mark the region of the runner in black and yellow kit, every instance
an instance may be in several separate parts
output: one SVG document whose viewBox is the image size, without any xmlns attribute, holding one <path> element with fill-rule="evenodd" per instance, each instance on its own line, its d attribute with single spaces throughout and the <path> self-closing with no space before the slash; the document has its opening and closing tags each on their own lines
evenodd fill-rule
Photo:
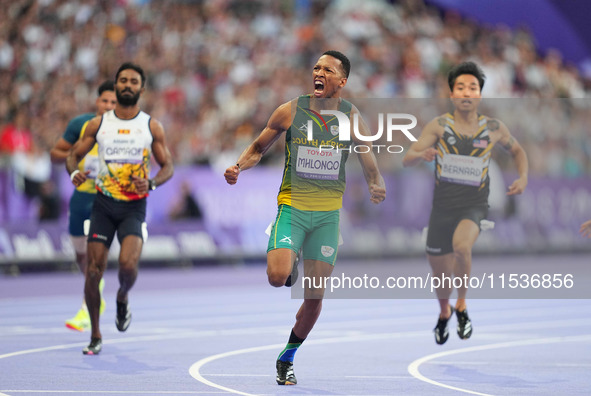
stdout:
<svg viewBox="0 0 591 396">
<path fill-rule="evenodd" d="M 479 234 L 481 221 L 486 218 L 488 211 L 489 179 L 488 170 L 493 145 L 499 143 L 512 154 L 520 177 L 508 187 L 507 195 L 522 194 L 527 184 L 528 165 L 526 153 L 501 121 L 481 115 L 477 112 L 485 76 L 477 65 L 467 61 L 455 67 L 450 71 L 448 79 L 454 111 L 436 118 L 426 125 L 417 142 L 412 145 L 403 160 L 404 167 L 418 164 L 421 160 L 429 162 L 435 160 L 436 164 L 435 173 L 436 181 L 431 215 L 429 224 L 426 251 L 435 278 L 470 276 L 472 248 Z M 442 287 L 436 289 L 441 311 L 434 331 L 436 343 L 443 344 L 448 340 L 447 323 L 454 310 L 449 303 L 452 288 Z M 459 287 L 455 310 L 458 321 L 457 332 L 461 339 L 468 339 L 472 333 L 472 325 L 467 313 L 466 304 L 467 286 Z"/>
<path fill-rule="evenodd" d="M 349 102 L 340 98 L 341 90 L 346 84 L 350 68 L 349 60 L 341 52 L 327 51 L 318 60 L 313 70 L 314 94 L 300 97 L 282 105 L 275 110 L 261 134 L 241 155 L 236 164 L 226 169 L 225 178 L 229 184 L 235 184 L 241 171 L 254 167 L 265 153 L 282 133 L 286 132 L 285 167 L 278 197 L 278 214 L 271 232 L 267 253 L 267 272 L 269 283 L 276 287 L 292 285 L 295 281 L 297 267 L 296 258 L 301 248 L 306 276 L 313 277 L 325 277 L 331 274 L 337 255 L 339 232 L 339 212 L 345 187 L 345 163 L 351 142 L 339 140 L 337 119 L 329 116 L 320 117 L 321 110 L 337 110 L 349 116 L 358 111 Z M 297 349 L 308 335 L 320 315 L 324 290 L 307 288 L 286 348 L 280 354 L 277 360 L 277 383 L 281 385 L 293 385 L 297 382 L 293 370 L 293 358 Z M 371 151 L 359 156 L 368 185 L 371 202 L 381 203 L 386 197 L 385 184 L 376 164 L 375 157 Z M 333 150 L 320 150 L 320 146 L 333 146 Z M 313 139 L 307 139 L 310 126 Z M 357 141 L 352 133 L 353 143 L 369 143 Z M 362 133 L 369 134 L 365 127 Z"/>
<path fill-rule="evenodd" d="M 87 259 L 87 239 L 84 232 L 84 222 L 89 219 L 91 211 L 96 195 L 95 179 L 98 169 L 98 150 L 96 144 L 79 165 L 79 170 L 87 174 L 87 178 L 85 182 L 76 188 L 69 201 L 69 231 L 76 256 L 76 262 L 82 274 L 86 273 Z M 116 102 L 116 96 L 113 81 L 105 81 L 98 87 L 98 96 L 96 100 L 97 113 L 85 113 L 74 118 L 69 122 L 63 135 L 56 143 L 50 152 L 52 163 L 64 163 L 74 144 L 81 139 L 84 134 L 86 126 L 91 119 L 115 108 Z M 90 319 L 85 301 L 75 317 L 65 320 L 66 327 L 80 332 L 90 328 Z M 105 302 L 101 298 L 101 314 L 105 308 Z M 100 286 L 101 296 L 104 286 L 104 280 L 102 280 Z"/>
</svg>

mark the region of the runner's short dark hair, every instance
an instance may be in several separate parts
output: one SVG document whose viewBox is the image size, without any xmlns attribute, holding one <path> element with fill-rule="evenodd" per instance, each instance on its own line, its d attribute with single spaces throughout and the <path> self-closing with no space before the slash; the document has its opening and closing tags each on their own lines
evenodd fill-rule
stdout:
<svg viewBox="0 0 591 396">
<path fill-rule="evenodd" d="M 450 71 L 448 75 L 448 82 L 450 90 L 453 91 L 453 89 L 456 79 L 461 75 L 467 74 L 472 75 L 477 78 L 480 88 L 482 91 L 485 81 L 486 77 L 480 67 L 473 62 L 468 61 L 459 64 L 453 67 Z"/>
<path fill-rule="evenodd" d="M 329 50 L 325 52 L 324 51 L 323 55 L 328 55 L 333 57 L 341 61 L 342 67 L 346 78 L 350 77 L 349 76 L 350 71 L 351 67 L 349 59 L 342 53 L 338 51 L 334 50 Z"/>
<path fill-rule="evenodd" d="M 146 79 L 145 76 L 143 69 L 138 65 L 131 62 L 126 62 L 121 65 L 116 74 L 115 82 L 116 82 L 120 73 L 124 70 L 132 69 L 133 70 L 140 74 L 141 78 L 141 86 L 143 87 L 145 84 Z"/>
<path fill-rule="evenodd" d="M 115 91 L 114 85 L 114 81 L 110 80 L 106 80 L 108 81 L 104 81 L 98 88 L 98 96 L 101 96 L 103 92 L 108 91 Z"/>
</svg>

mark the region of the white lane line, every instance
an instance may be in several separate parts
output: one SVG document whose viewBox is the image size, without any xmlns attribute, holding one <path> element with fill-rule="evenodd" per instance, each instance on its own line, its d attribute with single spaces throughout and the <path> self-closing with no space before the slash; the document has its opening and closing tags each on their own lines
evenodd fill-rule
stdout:
<svg viewBox="0 0 591 396">
<path fill-rule="evenodd" d="M 273 333 L 283 331 L 285 327 L 276 326 L 263 327 L 243 329 L 219 330 L 190 331 L 185 332 L 139 336 L 129 338 L 113 339 L 103 342 L 104 345 L 138 342 L 149 341 L 157 341 L 169 339 L 186 338 L 194 338 L 214 336 L 221 336 L 241 334 L 250 334 Z M 44 352 L 54 350 L 66 349 L 86 346 L 89 342 L 76 343 L 51 346 L 47 347 L 16 351 L 0 355 L 0 359 L 29 354 Z"/>
<path fill-rule="evenodd" d="M 366 379 L 408 379 L 413 378 L 413 377 L 409 375 L 403 376 L 365 376 L 358 375 L 354 376 L 344 376 L 344 378 Z"/>
<path fill-rule="evenodd" d="M 271 375 L 269 374 L 228 374 L 224 373 L 224 374 L 221 373 L 217 374 L 213 373 L 210 373 L 201 375 L 206 376 L 227 377 L 271 377 Z"/>
<path fill-rule="evenodd" d="M 60 394 L 69 393 L 73 393 L 80 394 L 78 393 L 101 394 L 145 394 L 158 394 L 156 395 L 165 394 L 221 394 L 226 392 L 197 391 L 93 391 L 85 390 L 87 391 L 73 390 L 3 390 L 3 392 L 20 393 L 56 393 Z M 0 396 L 11 396 L 1 392 Z"/>
<path fill-rule="evenodd" d="M 285 346 L 285 343 L 278 344 L 266 345 L 236 350 L 209 356 L 202 359 L 193 364 L 189 369 L 190 375 L 198 381 L 211 387 L 231 393 L 246 396 L 257 396 L 252 394 L 223 386 L 204 378 L 204 374 L 200 372 L 201 368 L 212 361 L 242 354 L 252 353 L 275 349 L 280 350 Z M 308 345 L 317 345 L 355 341 L 368 341 L 408 337 L 425 336 L 426 331 L 414 331 L 412 332 L 386 333 L 382 334 L 376 334 L 354 335 L 342 337 L 311 340 L 306 343 Z"/>
<path fill-rule="evenodd" d="M 493 396 L 488 394 L 456 387 L 432 380 L 426 377 L 420 373 L 419 368 L 422 364 L 440 358 L 458 354 L 505 348 L 565 342 L 591 341 L 591 335 L 580 335 L 578 336 L 554 337 L 546 338 L 530 339 L 492 344 L 463 348 L 446 351 L 441 352 L 425 356 L 414 361 L 408 366 L 408 372 L 414 377 L 422 381 L 432 385 L 466 393 L 483 396 Z"/>
<path fill-rule="evenodd" d="M 215 360 L 246 353 L 257 352 L 275 349 L 280 349 L 284 347 L 284 343 L 276 344 L 269 345 L 236 350 L 214 355 L 212 355 L 200 360 L 192 365 L 189 369 L 190 375 L 198 381 L 206 385 L 226 392 L 246 396 L 256 396 L 256 395 L 229 388 L 215 383 L 204 378 L 200 371 L 203 366 L 208 363 Z"/>
</svg>

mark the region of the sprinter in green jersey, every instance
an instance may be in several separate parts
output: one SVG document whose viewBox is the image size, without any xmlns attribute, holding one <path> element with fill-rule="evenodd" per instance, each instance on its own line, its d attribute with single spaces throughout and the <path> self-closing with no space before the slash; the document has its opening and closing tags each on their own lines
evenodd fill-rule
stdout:
<svg viewBox="0 0 591 396">
<path fill-rule="evenodd" d="M 269 283 L 276 287 L 294 285 L 297 274 L 297 256 L 301 249 L 306 277 L 328 277 L 332 273 L 337 255 L 339 236 L 339 212 L 345 187 L 345 163 L 353 144 L 363 144 L 371 147 L 371 142 L 360 142 L 352 132 L 350 141 L 340 140 L 338 119 L 321 112 L 337 110 L 349 118 L 358 111 L 351 103 L 341 98 L 341 90 L 346 85 L 350 69 L 350 63 L 346 56 L 337 51 L 327 51 L 318 60 L 313 69 L 314 94 L 299 97 L 278 107 L 271 116 L 264 130 L 225 173 L 226 181 L 232 185 L 236 183 L 241 172 L 255 166 L 265 153 L 282 134 L 286 132 L 285 155 L 285 167 L 278 195 L 278 214 L 271 231 L 267 253 L 267 272 Z M 286 346 L 276 361 L 277 375 L 276 381 L 280 385 L 295 385 L 297 381 L 293 369 L 293 359 L 296 351 L 309 334 L 320 315 L 324 293 L 323 288 L 305 288 L 304 300 L 296 316 L 296 321 Z M 371 202 L 378 204 L 386 198 L 385 184 L 377 166 L 374 153 L 370 150 L 358 155 L 367 181 Z M 361 122 L 361 134 L 370 135 L 365 125 Z"/>
</svg>

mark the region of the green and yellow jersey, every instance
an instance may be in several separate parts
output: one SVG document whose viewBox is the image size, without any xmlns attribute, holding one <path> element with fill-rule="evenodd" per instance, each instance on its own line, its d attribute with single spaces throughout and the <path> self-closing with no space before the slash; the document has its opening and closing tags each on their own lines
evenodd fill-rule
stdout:
<svg viewBox="0 0 591 396">
<path fill-rule="evenodd" d="M 98 146 L 95 144 L 91 150 L 82 160 L 79 164 L 78 169 L 83 173 L 90 171 L 85 182 L 76 188 L 77 191 L 94 194 L 96 193 L 95 181 L 98 171 Z M 72 119 L 68 124 L 66 130 L 62 136 L 64 140 L 73 145 L 83 137 L 87 125 L 90 120 L 95 117 L 95 113 L 86 113 Z"/>
<path fill-rule="evenodd" d="M 315 211 L 326 211 L 337 210 L 342 207 L 342 199 L 345 189 L 345 166 L 351 146 L 351 141 L 339 141 L 339 126 L 337 118 L 331 115 L 322 115 L 310 108 L 311 95 L 306 95 L 297 98 L 297 107 L 292 124 L 286 132 L 285 155 L 285 162 L 283 176 L 278 196 L 278 205 L 285 204 L 300 210 Z M 352 106 L 350 102 L 341 99 L 337 109 L 349 118 Z M 311 124 L 313 129 L 312 134 L 313 139 L 308 140 L 308 128 Z"/>
</svg>

